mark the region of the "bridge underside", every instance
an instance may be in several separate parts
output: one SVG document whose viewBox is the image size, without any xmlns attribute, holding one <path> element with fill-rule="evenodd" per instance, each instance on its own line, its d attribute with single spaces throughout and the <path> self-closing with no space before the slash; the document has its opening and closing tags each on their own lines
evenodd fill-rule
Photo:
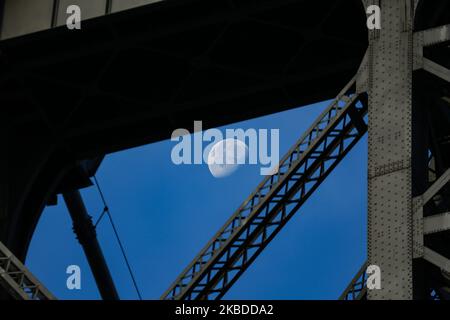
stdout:
<svg viewBox="0 0 450 320">
<path fill-rule="evenodd" d="M 81 31 L 70 32 L 64 27 L 6 41 L 1 44 L 7 71 L 2 77 L 1 96 L 3 105 L 15 106 L 10 118 L 17 127 L 40 125 L 41 131 L 59 131 L 71 146 L 83 154 L 97 154 L 99 146 L 105 153 L 166 138 L 173 128 L 191 126 L 191 119 L 201 119 L 209 126 L 222 125 L 332 98 L 355 73 L 367 46 L 364 11 L 358 1 L 329 0 L 313 5 L 308 1 L 291 0 L 263 1 L 218 1 L 168 1 L 85 22 Z"/>
<path fill-rule="evenodd" d="M 155 4 L 83 22 L 82 31 L 70 31 L 62 27 L 0 42 L 0 94 L 2 142 L 3 152 L 0 182 L 0 240 L 23 261 L 41 213 L 45 206 L 54 202 L 55 194 L 87 186 L 105 154 L 165 139 L 177 128 L 191 128 L 194 120 L 203 120 L 204 127 L 215 127 L 333 98 L 357 71 L 367 47 L 366 15 L 360 0 L 326 0 L 318 1 L 294 0 L 167 0 Z M 427 107 L 425 111 L 434 144 L 430 148 L 439 160 L 437 171 L 441 172 L 450 167 L 450 150 L 448 146 L 450 134 L 449 111 L 450 90 L 443 88 L 435 78 L 418 71 L 415 76 L 416 83 L 422 83 L 423 98 Z M 450 13 L 448 0 L 436 1 L 429 7 L 419 4 L 420 16 L 416 18 L 416 29 L 424 29 L 450 23 L 449 15 L 435 15 L 435 11 Z M 425 56 L 449 68 L 449 47 L 428 49 Z"/>
<path fill-rule="evenodd" d="M 330 0 L 317 2 L 293 0 L 226 1 L 222 0 L 186 0 L 182 1 L 167 1 L 83 22 L 82 31 L 70 31 L 62 27 L 1 42 L 0 103 L 7 116 L 2 127 L 7 145 L 6 186 L 8 207 L 2 210 L 0 238 L 20 259 L 24 259 L 32 234 L 42 210 L 58 191 L 87 186 L 89 173 L 77 166 L 77 161 L 96 157 L 112 152 L 168 138 L 175 128 L 191 128 L 194 120 L 203 120 L 205 127 L 212 127 L 256 117 L 332 98 L 356 72 L 367 46 L 364 10 L 359 0 Z"/>
</svg>

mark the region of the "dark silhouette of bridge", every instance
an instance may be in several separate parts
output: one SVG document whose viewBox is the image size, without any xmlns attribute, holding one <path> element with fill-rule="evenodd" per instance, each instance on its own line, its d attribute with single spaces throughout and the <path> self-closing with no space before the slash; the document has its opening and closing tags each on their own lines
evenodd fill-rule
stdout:
<svg viewBox="0 0 450 320">
<path fill-rule="evenodd" d="M 328 0 L 316 1 L 294 0 L 169 0 L 83 21 L 82 31 L 71 31 L 62 26 L 0 41 L 0 96 L 3 146 L 0 205 L 0 239 L 20 260 L 24 261 L 31 238 L 44 207 L 55 203 L 57 194 L 66 194 L 91 185 L 91 179 L 105 154 L 169 138 L 175 128 L 191 128 L 193 120 L 202 120 L 205 128 L 220 126 L 334 98 L 357 73 L 369 45 L 365 9 L 361 0 Z M 450 167 L 450 110 L 448 106 L 449 88 L 433 75 L 420 69 L 414 73 L 416 98 L 429 107 L 415 113 L 414 121 L 424 125 L 414 142 L 426 149 L 432 145 L 435 175 L 440 176 Z M 418 2 L 413 29 L 418 32 L 450 23 L 450 2 L 443 0 L 423 1 Z M 425 47 L 424 56 L 450 69 L 449 46 Z M 442 254 L 449 254 L 445 232 L 426 240 L 437 246 Z M 352 114 L 353 128 L 364 134 L 366 124 Z M 443 280 L 438 269 L 425 265 L 436 277 L 440 284 Z M 345 94 L 350 97 L 358 91 L 353 84 Z M 421 168 L 428 167 L 428 158 L 423 158 Z M 427 186 L 423 183 L 416 193 L 421 194 Z"/>
</svg>

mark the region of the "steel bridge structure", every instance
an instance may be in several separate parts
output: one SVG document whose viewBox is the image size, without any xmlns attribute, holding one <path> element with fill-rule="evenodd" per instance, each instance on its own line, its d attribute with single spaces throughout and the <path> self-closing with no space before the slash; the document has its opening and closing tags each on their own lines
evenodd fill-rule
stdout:
<svg viewBox="0 0 450 320">
<path fill-rule="evenodd" d="M 368 236 L 367 261 L 343 291 L 342 300 L 381 299 L 450 299 L 450 81 L 450 2 L 446 0 L 151 0 L 144 1 L 118 0 L 0 0 L 0 83 L 2 166 L 0 178 L 0 272 L 1 298 L 50 300 L 55 298 L 23 264 L 34 230 L 45 207 L 56 203 L 57 195 L 62 194 L 71 216 L 77 237 L 85 253 L 102 297 L 111 300 L 120 299 L 97 240 L 92 220 L 84 206 L 79 190 L 88 186 L 106 154 L 169 138 L 174 129 L 189 126 L 201 118 L 206 129 L 331 99 L 330 104 L 280 161 L 278 172 L 264 179 L 192 261 L 162 295 L 160 299 L 181 300 L 221 299 L 328 176 L 364 135 L 368 134 Z M 79 4 L 83 13 L 82 30 L 68 30 L 65 25 L 65 9 L 70 4 Z M 382 289 L 372 291 L 366 286 L 368 265 L 376 265 L 382 270 Z M 381 9 L 381 29 L 368 30 L 366 8 L 377 4 Z"/>
</svg>

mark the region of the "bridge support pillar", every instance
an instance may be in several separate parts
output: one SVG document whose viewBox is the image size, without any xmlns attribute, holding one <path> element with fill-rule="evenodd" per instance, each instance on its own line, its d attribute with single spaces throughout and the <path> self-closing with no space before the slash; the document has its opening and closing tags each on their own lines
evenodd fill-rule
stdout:
<svg viewBox="0 0 450 320">
<path fill-rule="evenodd" d="M 413 0 L 381 0 L 381 22 L 381 30 L 370 31 L 369 50 L 369 109 L 368 204 L 368 264 L 380 266 L 381 272 L 381 290 L 368 290 L 368 299 L 413 299 L 413 246 L 412 237 L 413 233 L 412 216 L 412 133 L 414 129 L 412 123 L 412 83 L 413 61 L 413 15 L 414 9 Z"/>
</svg>

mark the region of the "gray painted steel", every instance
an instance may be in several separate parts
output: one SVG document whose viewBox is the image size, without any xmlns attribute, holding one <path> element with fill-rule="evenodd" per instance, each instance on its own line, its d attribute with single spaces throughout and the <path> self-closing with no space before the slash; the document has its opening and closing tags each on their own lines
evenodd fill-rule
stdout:
<svg viewBox="0 0 450 320">
<path fill-rule="evenodd" d="M 51 27 L 53 7 L 53 0 L 42 0 L 38 1 L 28 0 L 6 0 L 5 3 L 1 37 L 1 39 L 5 39 L 50 28 Z"/>
<path fill-rule="evenodd" d="M 9 250 L 4 244 L 0 242 L 0 285 L 14 298 L 20 300 L 54 300 L 56 299 L 45 287 L 38 279 L 34 277 L 31 273 Z"/>
<path fill-rule="evenodd" d="M 423 222 L 423 233 L 424 235 L 439 232 L 445 231 L 450 229 L 450 213 L 448 212 L 444 213 L 425 218 Z"/>
<path fill-rule="evenodd" d="M 107 14 L 125 10 L 162 1 L 163 0 L 38 0 L 5 0 L 3 23 L 1 27 L 1 35 L 0 39 L 6 39 L 48 29 L 54 26 L 64 25 L 68 16 L 66 10 L 69 5 L 76 5 L 80 6 L 83 20 L 89 19 Z"/>
<path fill-rule="evenodd" d="M 422 46 L 450 40 L 449 25 L 418 32 L 413 36 L 413 19 L 418 0 L 363 0 L 366 6 L 370 4 L 382 5 L 382 30 L 370 32 L 370 48 L 357 75 L 356 88 L 357 93 L 369 91 L 369 145 L 368 264 L 379 265 L 382 273 L 382 290 L 368 290 L 367 299 L 412 299 L 416 286 L 413 282 L 413 258 L 426 260 L 445 271 L 450 273 L 450 259 L 423 245 L 424 230 L 431 233 L 448 229 L 448 213 L 426 217 L 422 214 L 418 216 L 418 222 L 413 223 L 413 203 L 415 208 L 422 206 L 424 201 L 413 201 L 413 189 L 419 180 L 414 172 L 417 156 L 413 150 L 414 135 L 424 131 L 425 127 L 413 120 L 412 75 L 413 69 L 422 69 L 446 81 L 450 81 L 448 65 L 443 65 L 424 57 Z M 81 6 L 83 20 L 163 0 L 132 1 L 118 0 L 73 0 L 6 0 L 1 35 L 2 40 L 65 24 L 66 10 L 69 3 Z M 235 282 L 226 278 L 231 268 L 227 265 L 223 270 L 224 286 L 217 288 L 220 279 L 217 275 L 208 283 L 200 283 L 201 276 L 195 267 L 205 264 L 203 258 L 214 252 L 219 258 L 220 252 L 214 247 L 194 263 L 194 270 L 190 275 L 196 282 L 188 288 L 182 283 L 187 277 L 180 278 L 173 295 L 180 289 L 180 295 L 189 296 L 193 293 L 206 297 L 209 291 L 220 296 Z M 362 268 L 345 292 L 345 297 L 362 298 L 365 294 L 364 284 L 366 275 Z M 1 201 L 0 220 L 5 218 L 8 207 L 7 201 Z M 418 255 L 413 257 L 413 238 L 422 247 Z M 244 258 L 239 272 L 243 272 L 253 260 Z M 282 228 L 284 220 L 275 220 L 279 207 L 270 216 Z M 1 185 L 0 196 L 5 197 L 9 187 Z M 271 238 L 263 238 L 263 242 L 257 244 L 262 250 Z M 423 197 L 427 199 L 434 195 L 432 187 Z M 280 197 L 285 201 L 290 201 L 290 194 Z M 360 118 L 353 126 L 364 125 Z M 245 246 L 258 239 L 252 236 Z M 243 246 L 238 253 L 247 253 L 247 249 Z M 258 226 L 265 233 L 267 224 Z M 237 254 L 231 262 L 240 262 Z M 414 278 L 421 274 L 415 270 Z M 212 261 L 207 267 L 214 266 Z M 218 238 L 220 243 L 225 238 Z M 236 221 L 242 220 L 240 215 Z"/>
<path fill-rule="evenodd" d="M 411 163 L 412 81 L 412 69 L 413 3 L 409 0 L 382 1 L 382 30 L 370 32 L 369 59 L 369 176 L 368 189 L 368 255 L 369 265 L 378 265 L 382 270 L 382 290 L 368 290 L 368 299 L 412 299 L 412 212 Z"/>
<path fill-rule="evenodd" d="M 80 6 L 82 14 L 82 19 L 88 19 L 100 16 L 105 14 L 107 9 L 107 0 L 59 0 L 56 19 L 56 23 L 58 26 L 66 24 L 67 16 L 67 7 L 74 4 Z"/>
<path fill-rule="evenodd" d="M 354 77 L 338 96 L 281 160 L 278 172 L 271 176 L 267 176 L 257 188 L 244 202 L 163 295 L 161 299 L 178 300 L 203 300 L 220 299 L 246 270 L 268 244 L 314 192 L 320 184 L 368 130 L 364 119 L 367 109 L 366 95 L 349 94 L 357 81 Z"/>
</svg>

